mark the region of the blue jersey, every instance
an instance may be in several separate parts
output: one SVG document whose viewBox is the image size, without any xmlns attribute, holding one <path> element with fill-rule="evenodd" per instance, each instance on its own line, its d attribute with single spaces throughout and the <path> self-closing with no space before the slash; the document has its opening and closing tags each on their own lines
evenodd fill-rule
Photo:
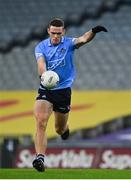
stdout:
<svg viewBox="0 0 131 180">
<path fill-rule="evenodd" d="M 75 77 L 75 70 L 73 62 L 73 58 L 75 47 L 75 38 L 63 37 L 62 36 L 61 42 L 57 45 L 56 46 L 52 45 L 49 38 L 42 41 L 36 46 L 35 51 L 36 60 L 40 59 L 38 58 L 42 56 L 43 56 L 46 62 L 46 69 L 55 71 L 59 76 L 60 80 L 59 84 L 54 89 L 54 90 L 59 89 L 63 89 L 69 87 L 71 87 Z M 39 87 L 42 88 L 42 86 Z"/>
</svg>

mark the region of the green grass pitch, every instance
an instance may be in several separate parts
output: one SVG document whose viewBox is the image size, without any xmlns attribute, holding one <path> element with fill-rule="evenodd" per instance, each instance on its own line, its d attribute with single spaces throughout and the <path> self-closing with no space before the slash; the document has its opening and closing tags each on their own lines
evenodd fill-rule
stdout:
<svg viewBox="0 0 131 180">
<path fill-rule="evenodd" d="M 44 172 L 38 172 L 33 169 L 0 169 L 0 179 L 131 179 L 131 170 L 121 170 L 103 169 L 46 169 L 46 171 Z"/>
</svg>

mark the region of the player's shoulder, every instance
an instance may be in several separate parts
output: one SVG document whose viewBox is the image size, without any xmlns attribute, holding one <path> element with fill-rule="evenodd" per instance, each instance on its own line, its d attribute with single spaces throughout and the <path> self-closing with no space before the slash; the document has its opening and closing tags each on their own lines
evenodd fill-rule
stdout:
<svg viewBox="0 0 131 180">
<path fill-rule="evenodd" d="M 64 39 L 64 41 L 70 43 L 75 42 L 73 41 L 77 38 L 65 36 Z"/>
<path fill-rule="evenodd" d="M 72 39 L 75 39 L 73 37 L 65 36 L 64 39 L 66 41 L 72 41 Z"/>
</svg>

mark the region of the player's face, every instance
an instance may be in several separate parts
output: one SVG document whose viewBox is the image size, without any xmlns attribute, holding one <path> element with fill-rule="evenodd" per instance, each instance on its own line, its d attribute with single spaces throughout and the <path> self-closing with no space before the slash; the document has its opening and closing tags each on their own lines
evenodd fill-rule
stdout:
<svg viewBox="0 0 131 180">
<path fill-rule="evenodd" d="M 54 45 L 56 45 L 60 43 L 61 39 L 65 32 L 65 31 L 63 27 L 59 27 L 51 26 L 48 28 L 48 33 L 51 39 L 51 43 Z"/>
</svg>

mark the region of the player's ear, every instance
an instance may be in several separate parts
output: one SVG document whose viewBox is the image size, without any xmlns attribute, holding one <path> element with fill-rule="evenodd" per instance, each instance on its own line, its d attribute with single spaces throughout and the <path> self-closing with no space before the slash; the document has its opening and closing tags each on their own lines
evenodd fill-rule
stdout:
<svg viewBox="0 0 131 180">
<path fill-rule="evenodd" d="M 48 27 L 47 30 L 48 34 L 50 34 L 50 29 Z"/>
<path fill-rule="evenodd" d="M 66 31 L 63 27 L 62 35 L 63 35 L 67 32 Z"/>
</svg>

